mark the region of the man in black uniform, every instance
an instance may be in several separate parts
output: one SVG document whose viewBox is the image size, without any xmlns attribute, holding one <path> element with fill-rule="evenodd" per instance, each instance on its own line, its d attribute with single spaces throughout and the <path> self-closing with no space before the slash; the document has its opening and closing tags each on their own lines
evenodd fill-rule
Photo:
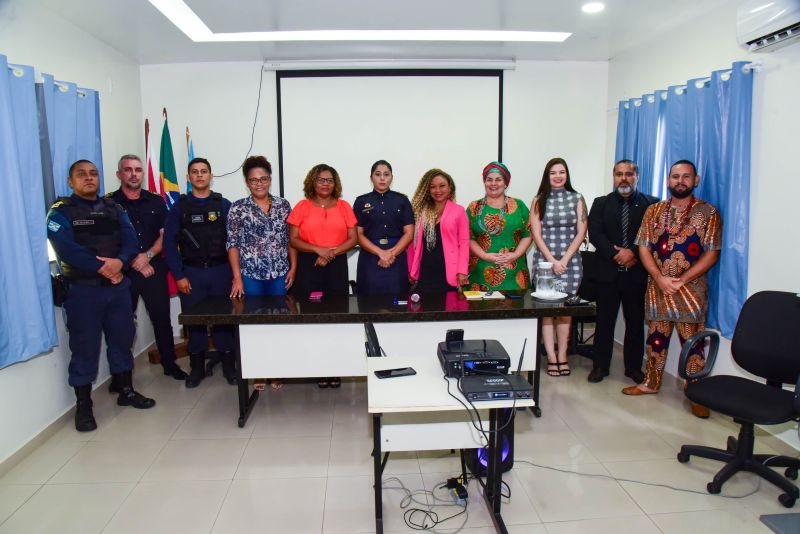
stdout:
<svg viewBox="0 0 800 534">
<path fill-rule="evenodd" d="M 630 160 L 623 159 L 616 163 L 613 169 L 613 193 L 595 199 L 590 210 L 588 226 L 590 241 L 596 249 L 597 258 L 593 272 L 584 274 L 597 283 L 597 312 L 593 368 L 588 377 L 588 382 L 599 382 L 608 376 L 613 347 L 613 338 L 616 319 L 621 302 L 626 326 L 623 349 L 626 376 L 638 383 L 643 382 L 642 362 L 644 351 L 644 299 L 647 281 L 647 274 L 638 259 L 638 249 L 634 242 L 644 214 L 648 206 L 658 201 L 655 197 L 637 192 L 638 165 Z"/>
<path fill-rule="evenodd" d="M 79 160 L 70 167 L 68 181 L 74 192 L 70 197 L 59 198 L 48 213 L 47 226 L 48 237 L 56 253 L 61 272 L 69 282 L 70 288 L 63 306 L 66 312 L 71 356 L 69 367 L 69 384 L 74 388 L 77 400 L 75 426 L 78 431 L 90 431 L 97 428 L 92 409 L 91 390 L 98 371 L 101 335 L 105 334 L 108 361 L 113 381 L 119 394 L 117 404 L 143 409 L 152 408 L 156 402 L 139 394 L 132 387 L 133 356 L 131 350 L 134 334 L 134 328 L 129 289 L 131 281 L 122 273 L 136 253 L 137 245 L 135 231 L 125 212 L 110 199 L 98 198 L 99 174 L 96 166 L 88 160 Z"/>
<path fill-rule="evenodd" d="M 229 297 L 233 277 L 226 250 L 226 222 L 231 203 L 211 190 L 212 175 L 210 164 L 205 158 L 195 158 L 189 163 L 187 178 L 192 185 L 191 193 L 181 197 L 168 213 L 164 234 L 164 248 L 167 264 L 175 279 L 180 296 L 182 309 L 185 310 L 209 296 L 220 296 Z M 185 382 L 187 388 L 197 387 L 205 376 L 204 358 L 208 344 L 206 327 L 190 325 L 187 329 L 191 371 Z M 215 348 L 222 353 L 223 374 L 230 384 L 236 384 L 236 376 L 233 352 L 233 332 L 231 327 L 215 326 L 212 332 Z"/>
<path fill-rule="evenodd" d="M 170 306 L 166 264 L 161 255 L 164 225 L 167 213 L 166 206 L 161 196 L 143 190 L 144 171 L 141 159 L 135 155 L 129 154 L 121 157 L 118 163 L 118 170 L 116 174 L 120 181 L 121 187 L 116 191 L 107 195 L 125 210 L 137 233 L 138 245 L 138 253 L 132 260 L 128 273 L 131 283 L 131 304 L 135 314 L 140 295 L 144 302 L 152 324 L 164 374 L 178 380 L 186 380 L 187 374 L 177 365 L 170 314 Z"/>
</svg>

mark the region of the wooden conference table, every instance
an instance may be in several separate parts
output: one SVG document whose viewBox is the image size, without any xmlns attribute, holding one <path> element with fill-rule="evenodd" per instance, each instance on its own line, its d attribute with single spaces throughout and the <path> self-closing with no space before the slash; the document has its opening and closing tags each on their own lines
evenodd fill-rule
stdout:
<svg viewBox="0 0 800 534">
<path fill-rule="evenodd" d="M 245 297 L 239 300 L 222 297 L 208 298 L 180 314 L 179 323 L 185 325 L 228 325 L 234 327 L 238 382 L 239 413 L 238 425 L 243 428 L 259 395 L 257 390 L 250 392 L 248 378 L 295 378 L 329 376 L 367 376 L 368 364 L 364 347 L 364 322 L 374 323 L 381 347 L 387 355 L 427 355 L 435 361 L 437 343 L 444 340 L 447 329 L 462 328 L 466 339 L 496 339 L 506 348 L 515 369 L 526 337 L 530 347 L 525 354 L 534 355 L 541 328 L 538 319 L 542 317 L 571 316 L 594 316 L 594 304 L 568 306 L 562 303 L 542 302 L 532 298 L 529 291 L 520 291 L 515 299 L 467 301 L 461 293 L 423 294 L 419 303 L 397 303 L 392 295 L 351 296 L 327 296 L 317 302 L 286 297 Z M 534 387 L 534 415 L 542 415 L 538 400 L 540 372 L 537 358 L 527 356 L 521 370 L 528 371 Z"/>
</svg>

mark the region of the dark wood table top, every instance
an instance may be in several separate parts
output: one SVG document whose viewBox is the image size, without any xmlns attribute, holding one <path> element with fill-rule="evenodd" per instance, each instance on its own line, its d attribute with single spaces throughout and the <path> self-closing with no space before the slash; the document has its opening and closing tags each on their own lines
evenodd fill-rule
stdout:
<svg viewBox="0 0 800 534">
<path fill-rule="evenodd" d="M 570 305 L 560 302 L 544 302 L 531 297 L 530 291 L 504 292 L 518 294 L 520 298 L 506 298 L 502 300 L 466 300 L 462 293 L 453 292 L 442 294 L 422 294 L 419 303 L 397 304 L 394 295 L 347 296 L 324 296 L 322 300 L 316 302 L 292 297 L 262 297 L 246 296 L 241 299 L 232 299 L 225 297 L 209 297 L 179 315 L 179 323 L 185 325 L 298 324 L 358 323 L 483 320 L 530 318 L 565 316 L 591 317 L 595 315 L 595 307 L 593 303 Z"/>
</svg>

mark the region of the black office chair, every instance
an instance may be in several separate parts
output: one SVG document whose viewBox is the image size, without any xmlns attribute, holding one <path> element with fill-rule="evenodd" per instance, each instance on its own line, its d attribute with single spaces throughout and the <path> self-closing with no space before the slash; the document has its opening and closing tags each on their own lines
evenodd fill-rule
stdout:
<svg viewBox="0 0 800 534">
<path fill-rule="evenodd" d="M 800 298 L 794 293 L 771 291 L 764 291 L 752 295 L 745 303 L 738 318 L 732 341 L 731 351 L 735 362 L 746 371 L 766 380 L 766 384 L 738 376 L 721 375 L 708 377 L 716 357 L 720 339 L 716 332 L 704 331 L 692 336 L 684 345 L 678 366 L 680 376 L 689 380 L 685 394 L 692 401 L 734 418 L 741 426 L 738 438 L 729 437 L 726 450 L 696 445 L 683 445 L 677 456 L 679 462 L 686 463 L 692 455 L 727 462 L 707 486 L 707 491 L 712 494 L 719 493 L 724 482 L 740 470 L 753 472 L 785 491 L 778 499 L 784 507 L 792 507 L 800 496 L 797 486 L 788 480 L 797 478 L 800 460 L 792 457 L 754 454 L 754 424 L 765 425 L 779 424 L 800 418 L 800 352 L 797 341 L 797 332 L 800 327 Z M 689 375 L 686 370 L 686 363 L 692 347 L 698 342 L 704 343 L 706 338 L 711 340 L 705 367 L 699 372 Z M 786 467 L 784 478 L 770 467 Z M 795 392 L 782 389 L 783 384 L 795 384 Z"/>
</svg>

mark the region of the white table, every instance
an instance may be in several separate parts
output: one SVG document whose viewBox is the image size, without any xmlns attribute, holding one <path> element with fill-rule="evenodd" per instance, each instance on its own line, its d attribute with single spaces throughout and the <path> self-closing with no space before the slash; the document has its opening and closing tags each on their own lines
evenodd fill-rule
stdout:
<svg viewBox="0 0 800 534">
<path fill-rule="evenodd" d="M 382 358 L 367 358 L 368 411 L 373 417 L 373 430 L 374 448 L 373 452 L 376 534 L 383 534 L 382 493 L 382 474 L 389 451 L 488 448 L 487 482 L 484 487 L 485 499 L 497 532 L 507 533 L 500 511 L 501 453 L 498 416 L 502 408 L 535 406 L 533 399 L 518 400 L 484 401 L 475 405 L 483 412 L 488 411 L 488 417 L 482 417 L 488 438 L 474 426 L 466 409 L 457 399 L 470 406 L 458 390 L 456 379 L 445 379 L 437 357 L 427 353 L 414 356 L 393 356 Z M 413 366 L 417 375 L 378 380 L 373 371 Z M 512 361 L 516 364 L 518 354 L 512 356 Z M 525 360 L 535 359 L 526 355 Z"/>
</svg>

